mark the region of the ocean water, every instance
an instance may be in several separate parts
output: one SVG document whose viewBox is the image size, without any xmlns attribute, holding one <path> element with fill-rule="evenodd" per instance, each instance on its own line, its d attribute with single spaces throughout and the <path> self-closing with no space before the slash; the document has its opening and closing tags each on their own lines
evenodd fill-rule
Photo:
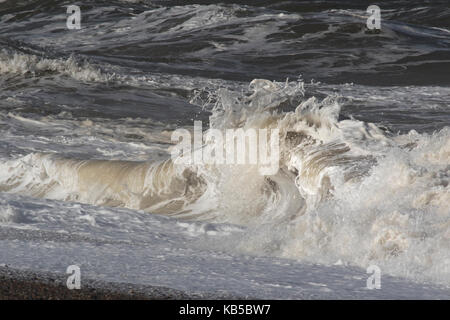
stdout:
<svg viewBox="0 0 450 320">
<path fill-rule="evenodd" d="M 120 1 L 0 0 L 0 262 L 16 267 L 64 272 L 68 264 L 78 264 L 92 277 L 121 281 L 165 285 L 188 290 L 200 290 L 275 298 L 348 297 L 348 285 L 356 292 L 352 297 L 370 297 L 364 289 L 366 276 L 352 274 L 377 264 L 384 275 L 397 277 L 408 283 L 450 286 L 450 9 L 447 1 L 378 1 L 381 12 L 381 31 L 367 31 L 367 1 L 170 1 Z M 174 163 L 171 154 L 175 144 L 170 138 L 175 129 L 193 129 L 194 121 L 203 121 L 203 129 L 279 129 L 280 167 L 275 175 L 263 176 L 255 165 L 207 165 Z M 81 30 L 66 29 L 66 6 L 77 5 L 81 7 Z M 386 297 L 405 296 L 392 285 Z M 338 267 L 338 276 L 320 276 L 317 270 L 333 272 Z M 309 272 L 311 279 L 297 282 Z M 347 285 L 339 276 L 348 277 Z"/>
</svg>

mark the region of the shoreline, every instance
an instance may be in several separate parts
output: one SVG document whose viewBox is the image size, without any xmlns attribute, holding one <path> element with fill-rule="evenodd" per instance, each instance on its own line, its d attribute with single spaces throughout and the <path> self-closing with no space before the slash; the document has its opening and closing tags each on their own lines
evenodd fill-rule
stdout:
<svg viewBox="0 0 450 320">
<path fill-rule="evenodd" d="M 66 283 L 68 275 L 48 272 L 40 272 L 11 268 L 3 265 L 0 269 L 0 300 L 175 300 L 218 299 L 231 298 L 211 295 L 206 296 L 201 294 L 189 294 L 180 290 L 165 287 L 145 285 L 139 285 L 127 283 L 119 283 L 88 279 L 82 279 L 82 284 L 80 289 L 75 289 L 71 290 L 67 288 Z"/>
</svg>

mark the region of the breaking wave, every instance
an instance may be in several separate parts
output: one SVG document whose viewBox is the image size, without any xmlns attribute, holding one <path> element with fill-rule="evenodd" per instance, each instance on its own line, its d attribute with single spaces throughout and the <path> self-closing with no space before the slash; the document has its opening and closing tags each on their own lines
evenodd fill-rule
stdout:
<svg viewBox="0 0 450 320">
<path fill-rule="evenodd" d="M 83 81 L 105 82 L 111 79 L 113 77 L 103 73 L 99 69 L 94 67 L 88 63 L 81 64 L 76 61 L 74 57 L 70 57 L 67 59 L 56 59 L 40 58 L 35 55 L 14 52 L 14 54 L 3 49 L 0 53 L 0 75 L 26 75 L 28 74 L 34 76 L 54 73 L 68 76 L 76 80 Z"/>
<path fill-rule="evenodd" d="M 450 130 L 448 126 L 436 132 L 420 134 L 414 131 L 400 135 L 389 134 L 373 124 L 353 119 L 343 119 L 340 115 L 342 104 L 339 96 L 330 95 L 322 99 L 307 96 L 302 82 L 273 82 L 256 78 L 251 82 L 248 91 L 239 94 L 224 88 L 214 92 L 198 92 L 191 101 L 211 112 L 210 128 L 225 130 L 231 128 L 255 128 L 280 129 L 280 168 L 277 174 L 270 176 L 259 175 L 258 165 L 183 165 L 169 159 L 152 162 L 74 159 L 55 154 L 34 153 L 15 159 L 0 162 L 0 190 L 39 197 L 137 209 L 189 219 L 234 223 L 248 226 L 246 233 L 239 238 L 231 239 L 229 244 L 245 252 L 274 255 L 323 263 L 339 263 L 363 266 L 374 263 L 394 274 L 415 279 L 450 282 L 450 186 Z M 13 57 L 15 71 L 27 69 L 20 62 L 23 57 Z M 46 62 L 41 68 L 59 69 L 60 63 Z"/>
</svg>

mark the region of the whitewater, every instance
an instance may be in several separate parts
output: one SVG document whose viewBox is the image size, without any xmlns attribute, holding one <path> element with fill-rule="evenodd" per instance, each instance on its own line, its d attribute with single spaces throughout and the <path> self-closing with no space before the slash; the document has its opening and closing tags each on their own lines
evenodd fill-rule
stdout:
<svg viewBox="0 0 450 320">
<path fill-rule="evenodd" d="M 432 6 L 412 13 L 403 7 L 393 5 L 381 36 L 364 33 L 364 12 L 359 6 L 335 8 L 329 2 L 307 9 L 290 2 L 283 6 L 246 3 L 179 5 L 146 1 L 86 1 L 86 27 L 68 36 L 55 4 L 66 5 L 67 1 L 7 1 L 0 3 L 0 133 L 0 264 L 19 269 L 64 273 L 68 265 L 80 265 L 83 277 L 108 281 L 165 286 L 207 296 L 212 293 L 242 297 L 279 299 L 422 298 L 448 299 L 450 291 L 450 125 L 448 79 L 437 70 L 448 70 L 450 40 L 445 20 L 450 14 L 447 7 L 441 20 L 428 18 L 437 8 Z M 258 164 L 186 164 L 170 157 L 176 144 L 171 137 L 178 128 L 193 132 L 194 121 L 203 121 L 203 130 L 254 129 L 279 130 L 280 168 L 274 175 L 262 175 Z M 382 273 L 382 290 L 367 290 L 367 267 L 377 265 Z M 367 38 L 374 39 L 366 53 L 348 44 L 371 42 Z M 26 11 L 32 3 L 37 13 Z M 205 145 L 193 151 L 202 153 Z"/>
</svg>

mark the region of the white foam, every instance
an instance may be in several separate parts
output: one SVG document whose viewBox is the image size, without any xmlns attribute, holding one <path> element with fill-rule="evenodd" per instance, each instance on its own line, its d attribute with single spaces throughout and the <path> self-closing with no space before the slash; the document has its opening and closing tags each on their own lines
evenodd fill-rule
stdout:
<svg viewBox="0 0 450 320">
<path fill-rule="evenodd" d="M 15 53 L 11 54 L 4 50 L 0 52 L 0 74 L 13 74 L 24 75 L 29 73 L 33 75 L 38 73 L 47 72 L 57 72 L 57 73 L 69 76 L 77 80 L 84 81 L 89 81 L 104 82 L 108 81 L 109 77 L 98 69 L 92 66 L 87 62 L 81 65 L 77 63 L 73 57 L 69 57 L 68 59 L 53 59 L 39 58 L 34 55 Z"/>
<path fill-rule="evenodd" d="M 304 84 L 296 82 L 281 83 L 264 80 L 253 80 L 248 91 L 241 95 L 222 89 L 211 95 L 204 107 L 213 112 L 210 121 L 213 128 L 276 128 L 280 130 L 281 169 L 277 175 L 269 177 L 261 176 L 255 166 L 172 166 L 171 161 L 151 163 L 122 162 L 66 159 L 55 155 L 34 154 L 1 163 L 0 186 L 7 191 L 62 200 L 73 200 L 99 205 L 121 206 L 174 215 L 181 218 L 247 225 L 246 231 L 235 235 L 230 241 L 214 245 L 227 250 L 238 250 L 255 254 L 267 254 L 321 263 L 365 266 L 376 263 L 385 272 L 420 280 L 428 280 L 450 284 L 449 255 L 450 218 L 449 205 L 449 178 L 450 132 L 448 127 L 429 135 L 412 132 L 405 135 L 387 136 L 375 125 L 355 120 L 339 120 L 340 98 L 334 95 L 321 100 L 314 98 L 304 99 Z M 186 232 L 192 236 L 204 234 L 212 235 L 219 231 L 188 225 Z M 299 100 L 297 109 L 287 112 L 280 110 L 281 105 Z M 88 216 L 88 223 L 98 223 Z"/>
</svg>

